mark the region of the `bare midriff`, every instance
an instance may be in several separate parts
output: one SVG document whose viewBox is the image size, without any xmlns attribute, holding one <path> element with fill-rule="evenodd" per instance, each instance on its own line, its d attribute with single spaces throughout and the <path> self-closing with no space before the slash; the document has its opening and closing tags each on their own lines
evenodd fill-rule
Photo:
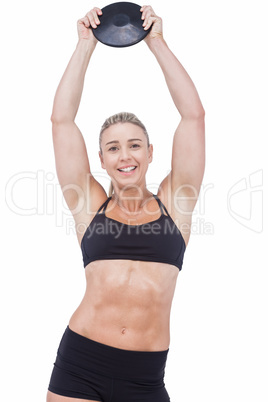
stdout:
<svg viewBox="0 0 268 402">
<path fill-rule="evenodd" d="M 85 268 L 87 284 L 85 295 L 80 305 L 71 318 L 69 324 L 70 329 L 94 341 L 125 350 L 154 351 L 168 350 L 170 339 L 169 323 L 171 307 L 179 269 L 175 266 L 163 263 L 123 260 L 101 260 L 92 262 Z"/>
</svg>

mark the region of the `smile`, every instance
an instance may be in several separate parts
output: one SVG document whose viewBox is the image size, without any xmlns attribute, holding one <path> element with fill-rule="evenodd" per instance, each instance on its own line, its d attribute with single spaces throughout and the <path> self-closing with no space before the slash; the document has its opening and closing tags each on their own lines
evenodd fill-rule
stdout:
<svg viewBox="0 0 268 402">
<path fill-rule="evenodd" d="M 129 167 L 118 169 L 119 172 L 125 174 L 130 174 L 134 172 L 136 170 L 137 166 L 131 166 Z"/>
</svg>

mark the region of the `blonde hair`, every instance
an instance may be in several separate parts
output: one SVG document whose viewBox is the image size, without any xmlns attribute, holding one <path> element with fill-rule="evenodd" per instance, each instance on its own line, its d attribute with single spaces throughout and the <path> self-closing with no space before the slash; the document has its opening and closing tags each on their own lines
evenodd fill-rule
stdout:
<svg viewBox="0 0 268 402">
<path fill-rule="evenodd" d="M 148 133 L 143 123 L 139 120 L 135 114 L 126 112 L 123 112 L 113 115 L 106 119 L 101 128 L 100 134 L 99 137 L 99 143 L 100 153 L 102 154 L 101 144 L 103 132 L 112 125 L 120 123 L 131 123 L 138 126 L 142 128 L 147 140 L 147 144 L 149 148 L 149 144 L 150 145 Z M 113 190 L 114 192 L 112 181 L 110 184 L 108 196 L 109 197 L 113 194 Z"/>
</svg>

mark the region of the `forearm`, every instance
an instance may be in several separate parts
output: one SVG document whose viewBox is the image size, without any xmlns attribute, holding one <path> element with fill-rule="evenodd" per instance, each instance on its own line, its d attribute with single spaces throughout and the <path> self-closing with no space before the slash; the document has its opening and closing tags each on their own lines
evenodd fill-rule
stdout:
<svg viewBox="0 0 268 402">
<path fill-rule="evenodd" d="M 204 115 L 204 110 L 196 89 L 190 77 L 184 68 L 169 48 L 163 38 L 158 38 L 151 41 L 149 47 L 156 58 L 162 70 L 169 90 L 176 107 L 183 118 L 197 118 Z"/>
<path fill-rule="evenodd" d="M 59 122 L 74 121 L 80 103 L 84 82 L 85 76 L 90 59 L 96 45 L 88 40 L 80 39 L 64 73 L 56 92 L 54 100 L 53 110 L 51 118 L 52 122 Z"/>
</svg>

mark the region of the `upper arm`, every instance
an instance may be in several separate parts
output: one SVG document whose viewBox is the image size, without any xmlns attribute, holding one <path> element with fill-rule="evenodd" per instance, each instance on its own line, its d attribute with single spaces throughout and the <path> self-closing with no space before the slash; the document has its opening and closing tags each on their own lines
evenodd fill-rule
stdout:
<svg viewBox="0 0 268 402">
<path fill-rule="evenodd" d="M 92 192 L 89 193 L 89 189 L 93 188 L 93 184 L 98 191 L 106 194 L 101 185 L 95 180 L 91 174 L 89 162 L 85 143 L 82 134 L 74 122 L 67 122 L 65 123 L 53 123 L 52 129 L 53 135 L 53 142 L 55 155 L 56 169 L 58 177 L 63 193 L 65 199 L 70 210 L 72 210 L 76 208 L 80 199 L 84 202 L 87 196 L 93 197 Z"/>
<path fill-rule="evenodd" d="M 205 165 L 205 129 L 204 116 L 196 118 L 182 118 L 180 123 L 174 135 L 172 151 L 171 171 L 168 176 L 164 179 L 160 186 L 163 196 L 170 193 L 176 198 L 182 197 L 188 205 L 187 210 L 193 210 L 197 200 L 203 178 Z"/>
<path fill-rule="evenodd" d="M 171 182 L 174 189 L 181 186 L 192 188 L 199 192 L 203 177 L 205 165 L 205 128 L 204 117 L 191 119 L 182 119 L 175 133 L 173 142 L 172 153 Z"/>
</svg>

